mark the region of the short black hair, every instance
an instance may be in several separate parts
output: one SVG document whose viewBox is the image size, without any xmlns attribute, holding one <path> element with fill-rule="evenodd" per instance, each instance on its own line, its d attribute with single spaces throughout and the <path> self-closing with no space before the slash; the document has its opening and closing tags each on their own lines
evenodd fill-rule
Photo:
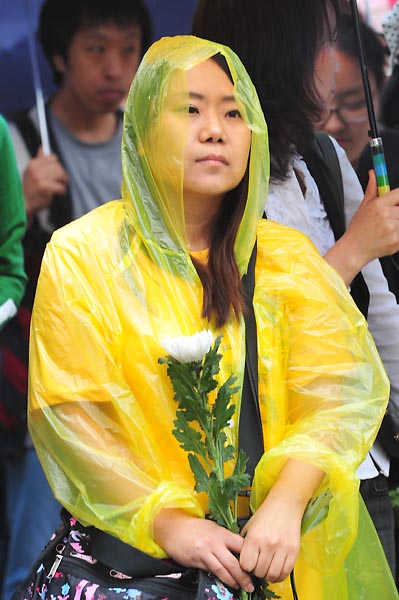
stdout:
<svg viewBox="0 0 399 600">
<path fill-rule="evenodd" d="M 146 52 L 152 41 L 152 21 L 149 11 L 142 0 L 45 0 L 41 10 L 38 31 L 39 39 L 45 55 L 53 69 L 54 79 L 59 84 L 62 78 L 58 72 L 54 69 L 53 62 L 54 55 L 59 55 L 67 61 L 68 50 L 73 37 L 77 31 L 84 27 L 111 22 L 122 28 L 135 24 L 141 29 L 142 39 L 142 55 Z"/>
<path fill-rule="evenodd" d="M 367 67 L 368 72 L 373 75 L 379 90 L 381 90 L 383 86 L 385 78 L 385 68 L 387 60 L 387 49 L 378 33 L 364 22 L 360 18 L 359 26 L 362 39 Z M 343 12 L 340 17 L 336 46 L 337 50 L 357 60 L 359 57 L 358 44 L 353 21 L 351 14 Z"/>
<path fill-rule="evenodd" d="M 311 142 L 313 134 L 313 122 L 320 117 L 321 103 L 314 82 L 315 63 L 319 52 L 326 43 L 332 41 L 335 35 L 335 25 L 330 25 L 330 16 L 339 17 L 338 0 L 242 0 L 199 0 L 193 21 L 192 34 L 227 45 L 238 54 L 255 85 L 268 126 L 271 157 L 271 176 L 275 179 L 283 180 L 287 175 L 292 156 L 298 151 L 303 153 Z"/>
</svg>

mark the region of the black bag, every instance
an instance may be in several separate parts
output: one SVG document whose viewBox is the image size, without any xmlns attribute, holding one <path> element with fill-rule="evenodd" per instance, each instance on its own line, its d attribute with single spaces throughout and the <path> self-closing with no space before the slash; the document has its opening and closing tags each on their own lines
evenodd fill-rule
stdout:
<svg viewBox="0 0 399 600">
<path fill-rule="evenodd" d="M 213 575 L 197 569 L 187 569 L 173 562 L 154 558 L 92 527 L 84 527 L 62 509 L 62 524 L 46 546 L 27 579 L 13 595 L 12 600 L 40 600 L 55 598 L 62 600 L 80 598 L 87 600 L 179 600 L 211 600 L 217 598 L 225 598 L 229 600 L 239 600 L 239 591 L 233 592 Z M 107 556 L 107 563 L 100 560 L 103 556 Z"/>
</svg>

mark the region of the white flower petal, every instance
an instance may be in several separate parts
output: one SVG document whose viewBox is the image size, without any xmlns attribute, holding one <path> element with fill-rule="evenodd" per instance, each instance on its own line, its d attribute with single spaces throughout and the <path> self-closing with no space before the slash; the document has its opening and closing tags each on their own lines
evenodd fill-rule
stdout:
<svg viewBox="0 0 399 600">
<path fill-rule="evenodd" d="M 204 330 L 191 336 L 166 337 L 160 341 L 167 353 L 178 361 L 184 363 L 201 361 L 210 348 L 213 342 L 213 333 L 209 330 Z"/>
</svg>

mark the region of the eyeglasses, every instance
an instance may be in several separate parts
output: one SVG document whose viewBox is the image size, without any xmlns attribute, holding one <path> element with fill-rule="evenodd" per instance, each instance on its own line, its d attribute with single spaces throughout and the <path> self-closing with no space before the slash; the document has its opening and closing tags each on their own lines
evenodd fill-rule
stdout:
<svg viewBox="0 0 399 600">
<path fill-rule="evenodd" d="M 366 121 L 368 117 L 366 103 L 363 101 L 350 105 L 343 105 L 339 107 L 330 109 L 330 113 L 326 120 L 326 123 L 334 112 L 338 118 L 345 124 L 350 124 L 361 123 Z"/>
</svg>

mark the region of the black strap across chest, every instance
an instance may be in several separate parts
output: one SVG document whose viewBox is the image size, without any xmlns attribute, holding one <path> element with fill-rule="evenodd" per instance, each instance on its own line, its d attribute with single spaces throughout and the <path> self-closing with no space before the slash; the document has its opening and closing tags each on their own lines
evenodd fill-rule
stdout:
<svg viewBox="0 0 399 600">
<path fill-rule="evenodd" d="M 346 228 L 344 212 L 344 198 L 342 176 L 337 156 L 333 144 L 327 135 L 323 134 L 319 134 L 314 138 L 314 142 L 304 155 L 304 159 L 309 170 L 316 183 L 336 241 L 344 234 Z M 370 295 L 365 281 L 360 271 L 351 282 L 351 294 L 356 304 L 365 317 L 367 317 Z"/>
<path fill-rule="evenodd" d="M 247 274 L 243 278 L 243 285 L 246 310 L 245 315 L 246 343 L 246 357 L 239 426 L 239 447 L 248 455 L 247 472 L 252 478 L 256 466 L 264 452 L 263 435 L 258 399 L 258 361 L 256 321 L 253 306 L 253 298 L 255 283 L 255 268 L 257 248 L 256 242 L 249 263 Z"/>
</svg>

